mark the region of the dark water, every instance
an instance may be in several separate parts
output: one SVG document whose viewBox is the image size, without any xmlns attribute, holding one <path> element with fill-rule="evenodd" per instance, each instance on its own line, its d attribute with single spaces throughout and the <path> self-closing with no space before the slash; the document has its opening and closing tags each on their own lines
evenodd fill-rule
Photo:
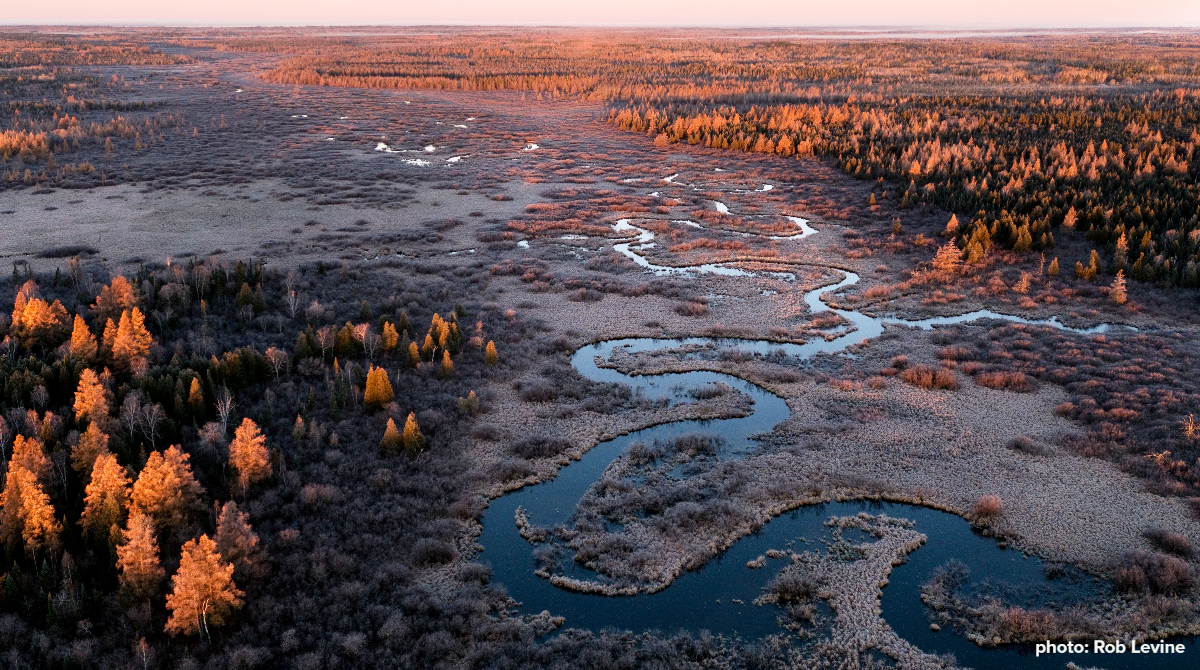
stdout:
<svg viewBox="0 0 1200 670">
<path fill-rule="evenodd" d="M 968 588 L 1024 598 L 1026 606 L 1103 592 L 1108 586 L 1079 578 L 1067 585 L 1048 579 L 1041 560 L 1001 548 L 995 541 L 976 534 L 965 520 L 951 514 L 913 505 L 863 502 L 833 503 L 804 507 L 772 520 L 757 533 L 744 538 L 699 569 L 683 575 L 659 594 L 616 597 L 581 594 L 561 589 L 534 574 L 536 546 L 519 536 L 513 516 L 523 507 L 532 526 L 552 527 L 568 523 L 580 499 L 611 463 L 635 442 L 650 443 L 696 433 L 719 435 L 724 441 L 721 458 L 737 458 L 758 447 L 751 436 L 768 432 L 789 416 L 784 400 L 737 377 L 705 371 L 633 377 L 596 365 L 596 357 L 607 359 L 615 346 L 632 352 L 674 348 L 687 344 L 712 345 L 711 339 L 661 340 L 641 338 L 606 342 L 581 348 L 572 359 L 573 366 L 589 380 L 630 384 L 638 393 L 676 403 L 686 398 L 686 389 L 721 381 L 754 399 L 752 416 L 709 421 L 682 421 L 656 426 L 601 443 L 560 471 L 554 480 L 517 490 L 493 501 L 483 515 L 480 560 L 493 566 L 495 582 L 503 584 L 525 613 L 549 612 L 567 619 L 564 628 L 654 630 L 668 634 L 682 630 L 754 639 L 784 631 L 777 619 L 781 612 L 775 605 L 756 606 L 752 603 L 788 559 L 768 559 L 764 569 L 748 569 L 745 564 L 770 549 L 825 550 L 821 540 L 831 538 L 826 519 L 865 512 L 912 519 L 929 541 L 911 554 L 907 563 L 894 569 L 882 598 L 882 616 L 899 635 L 927 653 L 954 654 L 961 666 L 979 668 L 1062 668 L 1069 661 L 1108 668 L 1198 668 L 1194 639 L 1183 640 L 1190 651 L 1183 655 L 1067 655 L 1033 657 L 1033 645 L 984 649 L 948 629 L 932 633 L 919 590 L 946 562 L 956 559 L 970 567 Z M 882 320 L 838 310 L 858 326 L 858 332 L 802 345 L 723 340 L 714 343 L 767 353 L 777 349 L 799 358 L 836 351 L 880 334 Z M 981 318 L 1016 318 L 977 312 L 964 317 L 905 323 L 920 328 Z M 601 579 L 580 566 L 569 564 L 566 575 Z M 806 298 L 815 311 L 828 310 L 813 291 Z M 851 275 L 834 289 L 853 283 L 858 277 Z M 1055 321 L 1043 324 L 1061 328 Z"/>
</svg>

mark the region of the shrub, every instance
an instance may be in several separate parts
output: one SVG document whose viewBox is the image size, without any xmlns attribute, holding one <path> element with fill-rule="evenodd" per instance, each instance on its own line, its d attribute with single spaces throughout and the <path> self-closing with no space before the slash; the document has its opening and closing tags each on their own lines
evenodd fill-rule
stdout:
<svg viewBox="0 0 1200 670">
<path fill-rule="evenodd" d="M 1194 572 L 1192 566 L 1180 558 L 1138 550 L 1127 554 L 1118 567 L 1114 584 L 1119 591 L 1130 592 L 1140 592 L 1148 589 L 1154 593 L 1171 595 L 1191 589 L 1194 583 Z"/>
<path fill-rule="evenodd" d="M 949 390 L 954 390 L 959 387 L 954 373 L 949 370 L 941 368 L 933 368 L 922 365 L 904 369 L 900 374 L 901 379 L 907 383 L 920 388 L 929 388 Z"/>
<path fill-rule="evenodd" d="M 1037 443 L 1025 436 L 1019 436 L 1009 441 L 1007 445 L 1010 449 L 1031 455 L 1040 456 L 1051 456 L 1054 452 L 1044 445 Z"/>
<path fill-rule="evenodd" d="M 974 505 L 974 516 L 978 519 L 989 519 L 995 517 L 1001 512 L 1002 504 L 1002 500 L 999 496 L 992 494 L 987 494 L 979 498 Z"/>
<path fill-rule="evenodd" d="M 678 314 L 685 316 L 704 316 L 710 311 L 707 305 L 696 301 L 678 302 L 674 307 L 674 311 Z"/>
<path fill-rule="evenodd" d="M 541 436 L 539 435 L 526 438 L 512 444 L 509 448 L 509 452 L 524 459 L 546 458 L 560 454 L 570 447 L 570 442 L 562 438 Z"/>
<path fill-rule="evenodd" d="M 993 389 L 1025 393 L 1037 391 L 1037 384 L 1034 379 L 1021 372 L 994 372 L 992 373 L 978 373 L 974 378 L 977 385 Z"/>
<path fill-rule="evenodd" d="M 1153 545 L 1162 551 L 1187 559 L 1193 558 L 1197 554 L 1195 545 L 1187 536 L 1159 528 L 1146 531 L 1144 535 Z"/>
<path fill-rule="evenodd" d="M 536 382 L 522 390 L 521 394 L 521 398 L 528 402 L 550 402 L 556 400 L 558 396 L 558 392 L 552 383 L 543 380 Z"/>
</svg>

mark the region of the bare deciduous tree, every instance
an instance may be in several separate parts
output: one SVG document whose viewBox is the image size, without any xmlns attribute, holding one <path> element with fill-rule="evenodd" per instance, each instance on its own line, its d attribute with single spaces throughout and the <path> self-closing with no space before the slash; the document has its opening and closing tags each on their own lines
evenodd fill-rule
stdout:
<svg viewBox="0 0 1200 670">
<path fill-rule="evenodd" d="M 142 407 L 141 416 L 142 429 L 151 443 L 151 449 L 156 451 L 156 440 L 159 433 L 159 429 L 166 413 L 160 404 L 154 403 L 152 404 L 147 404 Z"/>
<path fill-rule="evenodd" d="M 136 391 L 127 395 L 122 404 L 119 415 L 119 420 L 121 425 L 129 435 L 132 442 L 134 438 L 137 430 L 140 427 L 142 419 L 142 405 L 140 392 Z"/>
<path fill-rule="evenodd" d="M 287 304 L 290 312 L 290 316 L 294 319 L 299 308 L 300 300 L 298 294 L 293 290 L 289 290 L 287 297 Z"/>
<path fill-rule="evenodd" d="M 335 342 L 335 335 L 333 329 L 327 325 L 317 330 L 316 335 L 316 340 L 322 351 L 322 358 L 325 358 Z"/>
<path fill-rule="evenodd" d="M 280 349 L 274 347 L 270 347 L 265 351 L 265 356 L 272 368 L 276 377 L 288 368 L 288 354 Z"/>
<path fill-rule="evenodd" d="M 217 411 L 222 427 L 222 434 L 226 434 L 229 420 L 235 405 L 233 397 L 231 393 L 227 387 L 223 386 L 217 393 L 215 402 Z"/>
</svg>

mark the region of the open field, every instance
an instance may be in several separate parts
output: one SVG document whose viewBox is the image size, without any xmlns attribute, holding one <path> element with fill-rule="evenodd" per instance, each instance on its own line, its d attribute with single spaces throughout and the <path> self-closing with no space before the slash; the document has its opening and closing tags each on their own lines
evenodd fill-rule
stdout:
<svg viewBox="0 0 1200 670">
<path fill-rule="evenodd" d="M 781 399 L 784 413 L 735 458 L 712 436 L 636 445 L 601 466 L 572 501 L 516 519 L 530 571 L 579 592 L 658 593 L 790 510 L 827 501 L 884 500 L 947 510 L 1002 546 L 1096 581 L 1081 603 L 991 601 L 963 587 L 952 565 L 923 587 L 924 617 L 991 649 L 1043 639 L 1200 634 L 1200 426 L 1196 425 L 1200 267 L 1197 36 L 1109 34 L 935 41 L 823 42 L 696 32 L 464 31 L 438 36 L 148 29 L 65 36 L 0 31 L 0 304 L 0 428 L 5 488 L 0 504 L 0 658 L 13 667 L 410 668 L 640 667 L 705 668 L 959 667 L 897 635 L 878 610 L 890 573 L 921 548 L 923 528 L 886 516 L 841 517 L 829 526 L 875 538 L 852 551 L 844 541 L 798 553 L 750 603 L 779 610 L 779 631 L 757 640 L 701 632 L 577 629 L 556 611 L 532 612 L 510 597 L 482 545 L 484 511 L 517 489 L 564 478 L 599 444 L 653 426 L 703 419 L 711 429 L 759 411 L 743 381 Z M 585 345 L 624 338 L 707 339 L 610 353 L 586 375 L 575 356 Z M 721 383 L 651 389 L 659 375 L 706 371 L 727 375 Z M 952 324 L 950 318 L 986 309 L 996 317 Z"/>
</svg>

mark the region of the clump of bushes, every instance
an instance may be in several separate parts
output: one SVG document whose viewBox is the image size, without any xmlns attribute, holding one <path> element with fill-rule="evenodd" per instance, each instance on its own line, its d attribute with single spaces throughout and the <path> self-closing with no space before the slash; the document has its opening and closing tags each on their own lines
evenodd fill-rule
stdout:
<svg viewBox="0 0 1200 670">
<path fill-rule="evenodd" d="M 1049 456 L 1054 454 L 1053 450 L 1046 446 L 1035 442 L 1027 436 L 1018 436 L 1009 441 L 1007 445 L 1010 449 L 1031 455 L 1038 456 Z"/>
<path fill-rule="evenodd" d="M 1117 570 L 1115 585 L 1119 591 L 1135 593 L 1148 590 L 1156 594 L 1172 595 L 1189 590 L 1194 586 L 1194 570 L 1190 564 L 1177 557 L 1137 550 L 1126 554 Z"/>
<path fill-rule="evenodd" d="M 1144 537 L 1160 550 L 1187 559 L 1192 559 L 1197 555 L 1195 544 L 1185 535 L 1168 531 L 1160 528 L 1145 531 Z"/>
<path fill-rule="evenodd" d="M 557 455 L 565 451 L 570 447 L 570 443 L 565 439 L 553 437 L 547 437 L 538 435 L 528 437 L 512 444 L 509 449 L 510 454 L 526 459 L 536 459 L 545 458 Z"/>
<path fill-rule="evenodd" d="M 976 374 L 974 378 L 977 385 L 993 389 L 1024 393 L 1035 392 L 1038 388 L 1036 380 L 1021 372 L 992 372 Z"/>
<path fill-rule="evenodd" d="M 958 389 L 958 383 L 953 372 L 943 368 L 935 368 L 922 365 L 914 366 L 900 371 L 900 378 L 907 383 L 916 387 L 929 389 L 954 390 Z"/>
<path fill-rule="evenodd" d="M 974 516 L 977 520 L 985 520 L 992 519 L 1000 513 L 1002 508 L 1002 500 L 999 496 L 992 494 L 988 494 L 980 497 L 975 503 L 973 512 Z"/>
</svg>

